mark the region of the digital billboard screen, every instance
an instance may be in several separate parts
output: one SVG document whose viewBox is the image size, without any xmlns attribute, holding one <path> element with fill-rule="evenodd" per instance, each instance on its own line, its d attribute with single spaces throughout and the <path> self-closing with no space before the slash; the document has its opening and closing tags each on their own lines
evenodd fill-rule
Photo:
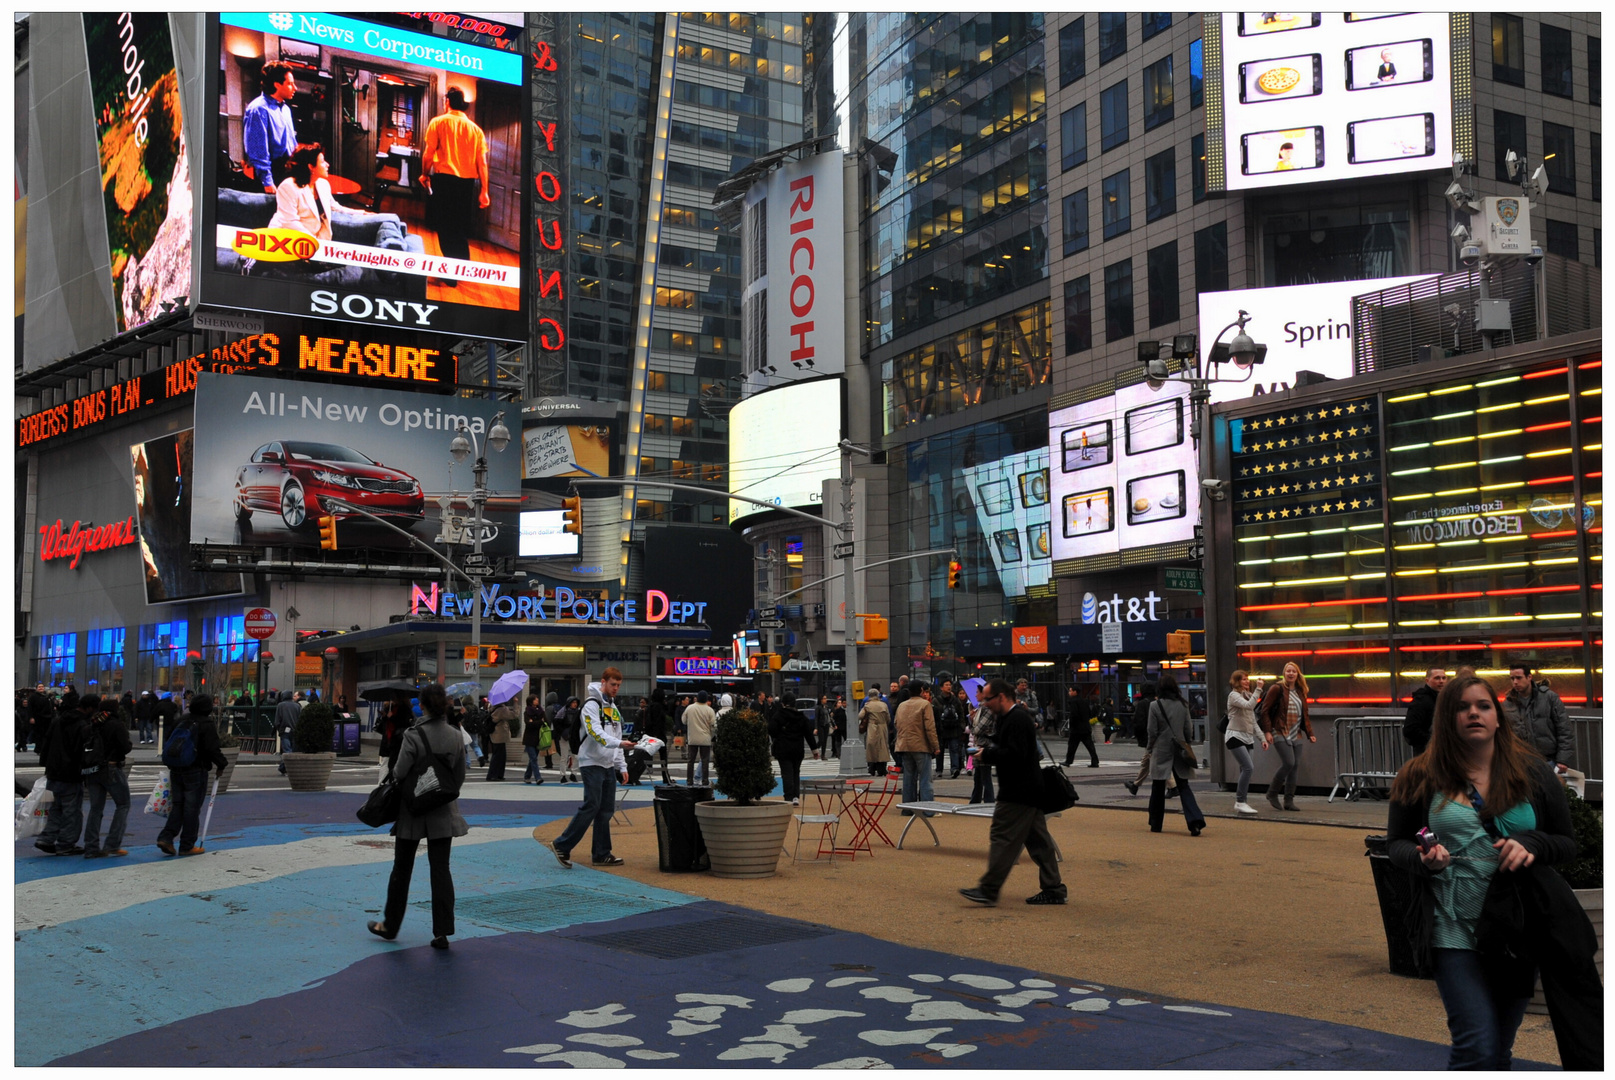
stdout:
<svg viewBox="0 0 1615 1080">
<path fill-rule="evenodd" d="M 217 122 L 208 126 L 202 299 L 210 304 L 509 340 L 527 337 L 522 307 L 523 234 L 529 195 L 524 181 L 526 111 L 524 54 L 346 16 L 318 12 L 234 13 L 210 19 L 211 47 L 219 62 L 209 68 L 209 100 L 217 103 Z"/>
<path fill-rule="evenodd" d="M 525 511 L 521 512 L 518 555 L 524 557 L 576 556 L 579 552 L 581 536 L 565 531 L 564 511 L 557 510 Z"/>
<path fill-rule="evenodd" d="M 86 13 L 82 16 L 111 262 L 114 305 L 119 333 L 133 329 L 165 313 L 165 304 L 191 293 L 192 213 L 191 171 L 184 131 L 180 91 L 167 12 Z"/>
<path fill-rule="evenodd" d="M 1214 106 L 1208 110 L 1208 191 L 1232 191 L 1445 168 L 1454 151 L 1454 79 L 1451 19 L 1449 13 L 1404 13 L 1371 17 L 1353 13 L 1228 13 L 1208 18 L 1207 56 L 1220 58 L 1220 68 L 1208 63 Z"/>
<path fill-rule="evenodd" d="M 494 556 L 517 554 L 521 453 L 512 445 L 496 452 L 486 445 L 486 434 L 501 406 L 491 401 L 332 385 L 314 386 L 262 378 L 204 373 L 197 377 L 195 413 L 197 460 L 191 521 L 191 543 L 310 548 L 319 545 L 317 518 L 329 514 L 338 518 L 338 547 L 404 549 L 414 546 L 389 528 L 331 502 L 362 508 L 430 544 L 439 531 L 441 498 L 449 497 L 451 514 L 464 514 L 474 482 L 472 457 L 456 463 L 449 446 L 462 420 L 469 426 L 487 460 L 490 496 L 483 550 Z"/>
<path fill-rule="evenodd" d="M 1025 596 L 1027 588 L 1048 584 L 1052 571 L 1052 546 L 1050 532 L 1049 449 L 1041 448 L 962 468 L 964 482 L 1005 596 Z"/>
<path fill-rule="evenodd" d="M 191 566 L 190 532 L 193 501 L 194 429 L 187 429 L 131 446 L 130 450 L 147 604 L 154 604 L 242 593 L 242 577 L 237 574 L 216 574 L 194 571 Z"/>
<path fill-rule="evenodd" d="M 1053 411 L 1050 415 L 1048 469 L 1044 491 L 1052 558 L 1060 560 L 1092 556 L 1192 539 L 1199 516 L 1199 485 L 1195 446 L 1189 435 L 1188 390 L 1184 384 L 1173 381 L 1157 392 L 1140 383 L 1095 400 Z"/>
<path fill-rule="evenodd" d="M 798 509 L 821 506 L 823 481 L 840 477 L 840 441 L 843 429 L 843 382 L 838 376 L 790 383 L 746 398 L 733 407 L 729 415 L 729 492 Z M 768 511 L 750 503 L 729 502 L 729 523 Z"/>
</svg>

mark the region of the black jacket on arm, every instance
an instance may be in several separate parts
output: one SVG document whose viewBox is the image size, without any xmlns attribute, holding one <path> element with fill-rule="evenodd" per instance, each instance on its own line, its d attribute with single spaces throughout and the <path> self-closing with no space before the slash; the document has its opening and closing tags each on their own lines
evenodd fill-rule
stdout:
<svg viewBox="0 0 1615 1080">
<path fill-rule="evenodd" d="M 1002 801 L 1036 807 L 1041 802 L 1043 794 L 1034 718 L 1025 706 L 1018 704 L 1006 713 L 996 718 L 997 729 L 992 744 L 978 751 L 978 763 L 996 766 L 998 789 L 997 798 Z"/>
<path fill-rule="evenodd" d="M 1439 693 L 1427 684 L 1423 684 L 1414 691 L 1404 720 L 1403 731 L 1404 737 L 1417 753 L 1422 753 L 1428 744 L 1431 736 L 1434 708 Z"/>
</svg>

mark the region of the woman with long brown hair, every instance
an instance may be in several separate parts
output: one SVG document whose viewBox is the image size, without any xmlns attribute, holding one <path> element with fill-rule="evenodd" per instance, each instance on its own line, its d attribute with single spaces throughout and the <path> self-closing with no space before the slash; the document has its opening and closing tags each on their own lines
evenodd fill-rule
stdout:
<svg viewBox="0 0 1615 1080">
<path fill-rule="evenodd" d="M 1270 734 L 1273 747 L 1280 754 L 1281 764 L 1268 786 L 1266 798 L 1275 809 L 1298 811 L 1294 799 L 1304 739 L 1313 743 L 1317 741 L 1310 724 L 1306 683 L 1297 664 L 1290 662 L 1284 666 L 1282 679 L 1269 688 L 1262 700 L 1259 715 L 1261 730 Z M 1282 787 L 1285 796 L 1281 807 L 1279 792 Z"/>
<path fill-rule="evenodd" d="M 1505 724 L 1495 691 L 1484 680 L 1471 676 L 1452 679 L 1437 698 L 1428 748 L 1401 768 L 1391 788 L 1387 852 L 1392 863 L 1408 872 L 1415 891 L 1408 924 L 1417 956 L 1434 973 L 1453 1040 L 1448 1069 L 1509 1069 L 1512 1046 L 1539 967 L 1562 1063 L 1565 1069 L 1602 1069 L 1602 984 L 1593 962 L 1596 934 L 1570 888 L 1551 867 L 1578 854 L 1567 799 L 1553 771 Z"/>
</svg>

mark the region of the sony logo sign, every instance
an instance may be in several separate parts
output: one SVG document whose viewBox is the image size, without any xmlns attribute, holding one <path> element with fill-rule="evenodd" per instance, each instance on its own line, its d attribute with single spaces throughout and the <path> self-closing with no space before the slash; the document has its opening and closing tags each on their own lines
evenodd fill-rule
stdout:
<svg viewBox="0 0 1615 1080">
<path fill-rule="evenodd" d="M 382 299 L 376 299 L 360 294 L 341 295 L 328 290 L 314 290 L 310 297 L 310 312 L 320 315 L 344 315 L 355 320 L 369 320 L 427 327 L 431 326 L 431 317 L 440 305 Z"/>
</svg>

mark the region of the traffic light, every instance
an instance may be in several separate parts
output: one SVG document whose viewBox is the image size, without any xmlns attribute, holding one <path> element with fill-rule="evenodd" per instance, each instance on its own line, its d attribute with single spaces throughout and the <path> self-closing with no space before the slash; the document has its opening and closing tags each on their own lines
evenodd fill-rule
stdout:
<svg viewBox="0 0 1615 1080">
<path fill-rule="evenodd" d="M 751 654 L 748 660 L 748 669 L 753 672 L 778 671 L 782 669 L 784 659 L 780 654 L 761 653 Z"/>
<path fill-rule="evenodd" d="M 581 535 L 581 496 L 572 495 L 563 498 L 563 515 L 565 532 Z"/>
<path fill-rule="evenodd" d="M 947 588 L 952 589 L 959 589 L 962 570 L 962 564 L 957 560 L 949 561 L 948 568 Z"/>
<path fill-rule="evenodd" d="M 1166 652 L 1169 657 L 1178 658 L 1186 657 L 1190 654 L 1192 647 L 1191 643 L 1192 639 L 1191 634 L 1185 631 L 1177 631 L 1167 633 L 1166 646 Z"/>
<path fill-rule="evenodd" d="M 325 550 L 337 551 L 338 545 L 336 527 L 336 520 L 333 516 L 327 515 L 319 518 L 318 523 L 320 539 L 320 547 Z"/>
<path fill-rule="evenodd" d="M 481 667 L 494 667 L 502 665 L 507 657 L 507 651 L 505 647 L 499 646 L 484 646 Z"/>
<path fill-rule="evenodd" d="M 778 654 L 767 654 L 767 667 L 769 671 L 778 671 L 782 669 L 784 658 Z"/>
</svg>

